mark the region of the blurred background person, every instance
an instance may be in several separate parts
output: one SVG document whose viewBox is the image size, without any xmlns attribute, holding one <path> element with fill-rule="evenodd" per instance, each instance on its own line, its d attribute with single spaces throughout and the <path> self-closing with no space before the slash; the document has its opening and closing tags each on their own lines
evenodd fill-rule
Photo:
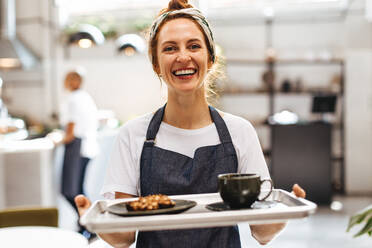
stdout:
<svg viewBox="0 0 372 248">
<path fill-rule="evenodd" d="M 83 189 L 85 173 L 90 160 L 97 155 L 98 151 L 97 137 L 98 120 L 96 104 L 91 96 L 81 88 L 83 80 L 82 72 L 72 71 L 67 73 L 64 83 L 65 88 L 69 93 L 65 103 L 65 108 L 62 114 L 61 123 L 65 128 L 65 134 L 62 140 L 65 148 L 62 171 L 62 194 L 69 203 L 76 209 L 74 202 L 74 197 L 79 194 L 84 194 L 84 187 Z M 90 239 L 90 233 L 78 224 L 80 229 L 79 232 Z"/>
</svg>

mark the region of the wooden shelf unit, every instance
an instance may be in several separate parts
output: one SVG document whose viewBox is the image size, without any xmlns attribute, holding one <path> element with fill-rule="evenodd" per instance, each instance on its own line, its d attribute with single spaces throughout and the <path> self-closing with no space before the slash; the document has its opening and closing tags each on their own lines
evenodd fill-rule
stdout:
<svg viewBox="0 0 372 248">
<path fill-rule="evenodd" d="M 244 88 L 231 88 L 221 89 L 220 92 L 221 98 L 225 95 L 231 96 L 234 95 L 247 95 L 247 97 L 255 95 L 267 95 L 269 99 L 269 116 L 274 114 L 275 98 L 277 96 L 285 96 L 289 97 L 297 95 L 305 95 L 328 94 L 333 94 L 337 95 L 337 101 L 341 102 L 340 120 L 333 124 L 335 128 L 339 130 L 341 139 L 340 140 L 341 154 L 336 156 L 332 155 L 330 160 L 333 162 L 340 163 L 340 174 L 340 182 L 332 183 L 339 186 L 333 188 L 334 192 L 340 193 L 344 193 L 344 151 L 344 101 L 344 80 L 345 76 L 344 59 L 318 60 L 306 60 L 302 59 L 282 60 L 271 61 L 242 59 L 229 59 L 225 61 L 227 65 L 252 66 L 265 66 L 267 71 L 274 72 L 277 66 L 324 66 L 335 65 L 340 67 L 340 86 L 337 92 L 331 90 L 327 88 L 316 88 L 299 91 L 283 92 L 275 90 L 254 89 Z M 265 149 L 264 153 L 266 157 L 271 157 L 271 149 Z M 263 120 L 260 125 L 268 125 Z M 273 88 L 274 80 L 273 78 L 272 86 Z"/>
</svg>

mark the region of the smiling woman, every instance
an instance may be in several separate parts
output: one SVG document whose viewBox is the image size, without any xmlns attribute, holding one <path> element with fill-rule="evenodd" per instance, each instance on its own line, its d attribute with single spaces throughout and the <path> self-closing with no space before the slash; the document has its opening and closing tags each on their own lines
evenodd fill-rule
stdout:
<svg viewBox="0 0 372 248">
<path fill-rule="evenodd" d="M 152 25 L 149 42 L 149 56 L 154 70 L 167 85 L 168 97 L 166 105 L 156 111 L 127 122 L 121 129 L 108 165 L 102 193 L 108 198 L 121 198 L 161 194 L 168 195 L 200 194 L 218 192 L 217 179 L 219 174 L 232 173 L 258 173 L 262 179 L 270 177 L 256 133 L 252 125 L 245 119 L 217 110 L 208 104 L 206 92 L 209 85 L 207 80 L 218 60 L 215 51 L 213 36 L 208 23 L 202 13 L 184 0 L 173 0 L 159 14 Z M 139 231 L 137 238 L 137 247 L 231 247 L 236 248 L 241 247 L 238 226 L 228 226 L 226 227 L 163 231 Z M 286 224 L 252 225 L 252 234 L 261 244 L 270 241 Z M 100 236 L 115 247 L 126 247 L 135 241 L 135 232 L 103 234 Z M 81 214 L 90 204 L 86 197 L 79 196 L 75 199 Z"/>
</svg>

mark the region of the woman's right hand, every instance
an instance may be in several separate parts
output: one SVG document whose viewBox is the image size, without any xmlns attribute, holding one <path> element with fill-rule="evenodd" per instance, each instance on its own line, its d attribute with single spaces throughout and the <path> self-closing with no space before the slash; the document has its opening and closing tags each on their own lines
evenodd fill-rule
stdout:
<svg viewBox="0 0 372 248">
<path fill-rule="evenodd" d="M 91 205 L 91 203 L 89 199 L 86 196 L 82 195 L 77 195 L 74 199 L 75 203 L 79 213 L 79 216 L 81 216 L 88 210 Z"/>
<path fill-rule="evenodd" d="M 124 233 L 110 233 L 98 234 L 98 236 L 109 244 L 114 247 L 128 247 L 135 242 L 135 232 L 126 232 Z M 77 195 L 74 199 L 77 208 L 79 213 L 79 216 L 81 216 L 90 208 L 91 204 L 90 200 L 85 196 L 83 195 Z M 120 194 L 116 193 L 117 198 L 119 198 L 134 197 L 127 194 Z"/>
</svg>

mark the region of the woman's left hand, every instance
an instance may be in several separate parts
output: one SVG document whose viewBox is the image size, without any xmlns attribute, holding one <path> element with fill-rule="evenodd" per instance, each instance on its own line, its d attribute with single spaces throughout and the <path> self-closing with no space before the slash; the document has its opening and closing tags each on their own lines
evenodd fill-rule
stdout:
<svg viewBox="0 0 372 248">
<path fill-rule="evenodd" d="M 251 233 L 254 238 L 262 245 L 264 245 L 268 243 L 274 239 L 279 233 L 279 232 L 283 230 L 286 225 L 286 223 L 275 223 L 271 224 L 266 224 L 250 225 Z M 301 198 L 305 198 L 306 194 L 305 190 L 301 188 L 298 184 L 294 184 L 292 188 L 292 193 L 296 196 Z"/>
<path fill-rule="evenodd" d="M 294 184 L 292 188 L 292 193 L 296 195 L 297 197 L 304 198 L 306 197 L 306 193 L 304 189 L 299 186 L 298 184 Z"/>
</svg>

